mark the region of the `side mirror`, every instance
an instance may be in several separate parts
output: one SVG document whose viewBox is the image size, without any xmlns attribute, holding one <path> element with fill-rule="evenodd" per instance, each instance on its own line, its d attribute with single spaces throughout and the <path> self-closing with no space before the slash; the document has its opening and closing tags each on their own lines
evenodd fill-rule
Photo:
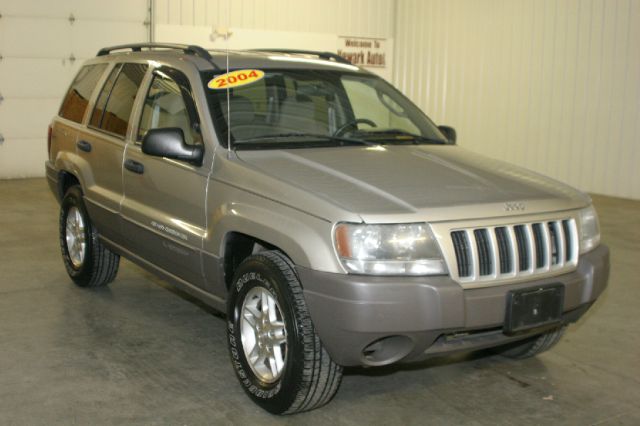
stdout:
<svg viewBox="0 0 640 426">
<path fill-rule="evenodd" d="M 142 152 L 148 155 L 186 161 L 193 164 L 202 165 L 203 149 L 201 145 L 187 145 L 185 142 L 184 134 L 181 128 L 159 128 L 149 130 L 144 137 L 142 143 Z"/>
<path fill-rule="evenodd" d="M 446 137 L 448 141 L 454 144 L 456 143 L 457 135 L 455 130 L 453 127 L 447 126 L 441 125 L 443 126 L 438 126 L 438 128 L 442 134 Z"/>
</svg>

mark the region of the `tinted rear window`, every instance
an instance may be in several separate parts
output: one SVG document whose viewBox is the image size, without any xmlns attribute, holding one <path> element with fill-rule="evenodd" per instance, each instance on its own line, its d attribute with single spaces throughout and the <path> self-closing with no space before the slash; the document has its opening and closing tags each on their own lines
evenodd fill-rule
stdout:
<svg viewBox="0 0 640 426">
<path fill-rule="evenodd" d="M 89 122 L 90 125 L 96 127 L 100 127 L 106 103 L 109 98 L 109 95 L 122 66 L 122 64 L 117 64 L 112 70 L 99 95 L 97 100 Z"/>
<path fill-rule="evenodd" d="M 119 74 L 117 68 L 112 72 L 101 93 L 91 118 L 91 125 L 98 127 L 104 130 L 125 137 L 136 95 L 148 67 L 146 64 L 124 64 L 121 68 Z"/>
<path fill-rule="evenodd" d="M 107 64 L 98 64 L 94 65 L 89 65 L 82 67 L 72 83 L 72 84 L 64 99 L 59 112 L 59 116 L 80 123 L 82 120 L 90 99 L 92 93 L 98 81 L 107 67 Z"/>
</svg>

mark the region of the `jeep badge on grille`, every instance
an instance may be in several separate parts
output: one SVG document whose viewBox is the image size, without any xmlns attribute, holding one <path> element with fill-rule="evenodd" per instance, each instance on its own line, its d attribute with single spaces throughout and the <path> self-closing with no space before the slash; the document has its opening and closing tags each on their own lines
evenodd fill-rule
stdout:
<svg viewBox="0 0 640 426">
<path fill-rule="evenodd" d="M 524 203 L 522 202 L 506 202 L 504 205 L 504 210 L 508 212 L 513 211 L 524 211 L 526 207 Z"/>
</svg>

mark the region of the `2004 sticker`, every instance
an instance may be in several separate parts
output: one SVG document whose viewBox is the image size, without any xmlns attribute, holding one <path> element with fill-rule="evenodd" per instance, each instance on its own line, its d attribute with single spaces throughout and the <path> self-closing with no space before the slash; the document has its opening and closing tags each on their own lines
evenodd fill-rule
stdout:
<svg viewBox="0 0 640 426">
<path fill-rule="evenodd" d="M 207 85 L 210 89 L 218 90 L 242 86 L 256 82 L 264 77 L 264 72 L 256 69 L 246 69 L 242 70 L 238 70 L 220 75 L 209 81 Z"/>
</svg>

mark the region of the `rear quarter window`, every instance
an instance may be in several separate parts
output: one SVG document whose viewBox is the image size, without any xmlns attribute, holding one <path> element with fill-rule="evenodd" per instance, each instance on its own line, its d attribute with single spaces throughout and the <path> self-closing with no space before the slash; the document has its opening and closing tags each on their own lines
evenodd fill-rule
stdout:
<svg viewBox="0 0 640 426">
<path fill-rule="evenodd" d="M 59 114 L 62 117 L 78 123 L 81 123 L 88 105 L 90 97 L 94 90 L 98 81 L 106 69 L 107 64 L 95 64 L 82 67 L 73 81 L 62 103 Z"/>
</svg>

